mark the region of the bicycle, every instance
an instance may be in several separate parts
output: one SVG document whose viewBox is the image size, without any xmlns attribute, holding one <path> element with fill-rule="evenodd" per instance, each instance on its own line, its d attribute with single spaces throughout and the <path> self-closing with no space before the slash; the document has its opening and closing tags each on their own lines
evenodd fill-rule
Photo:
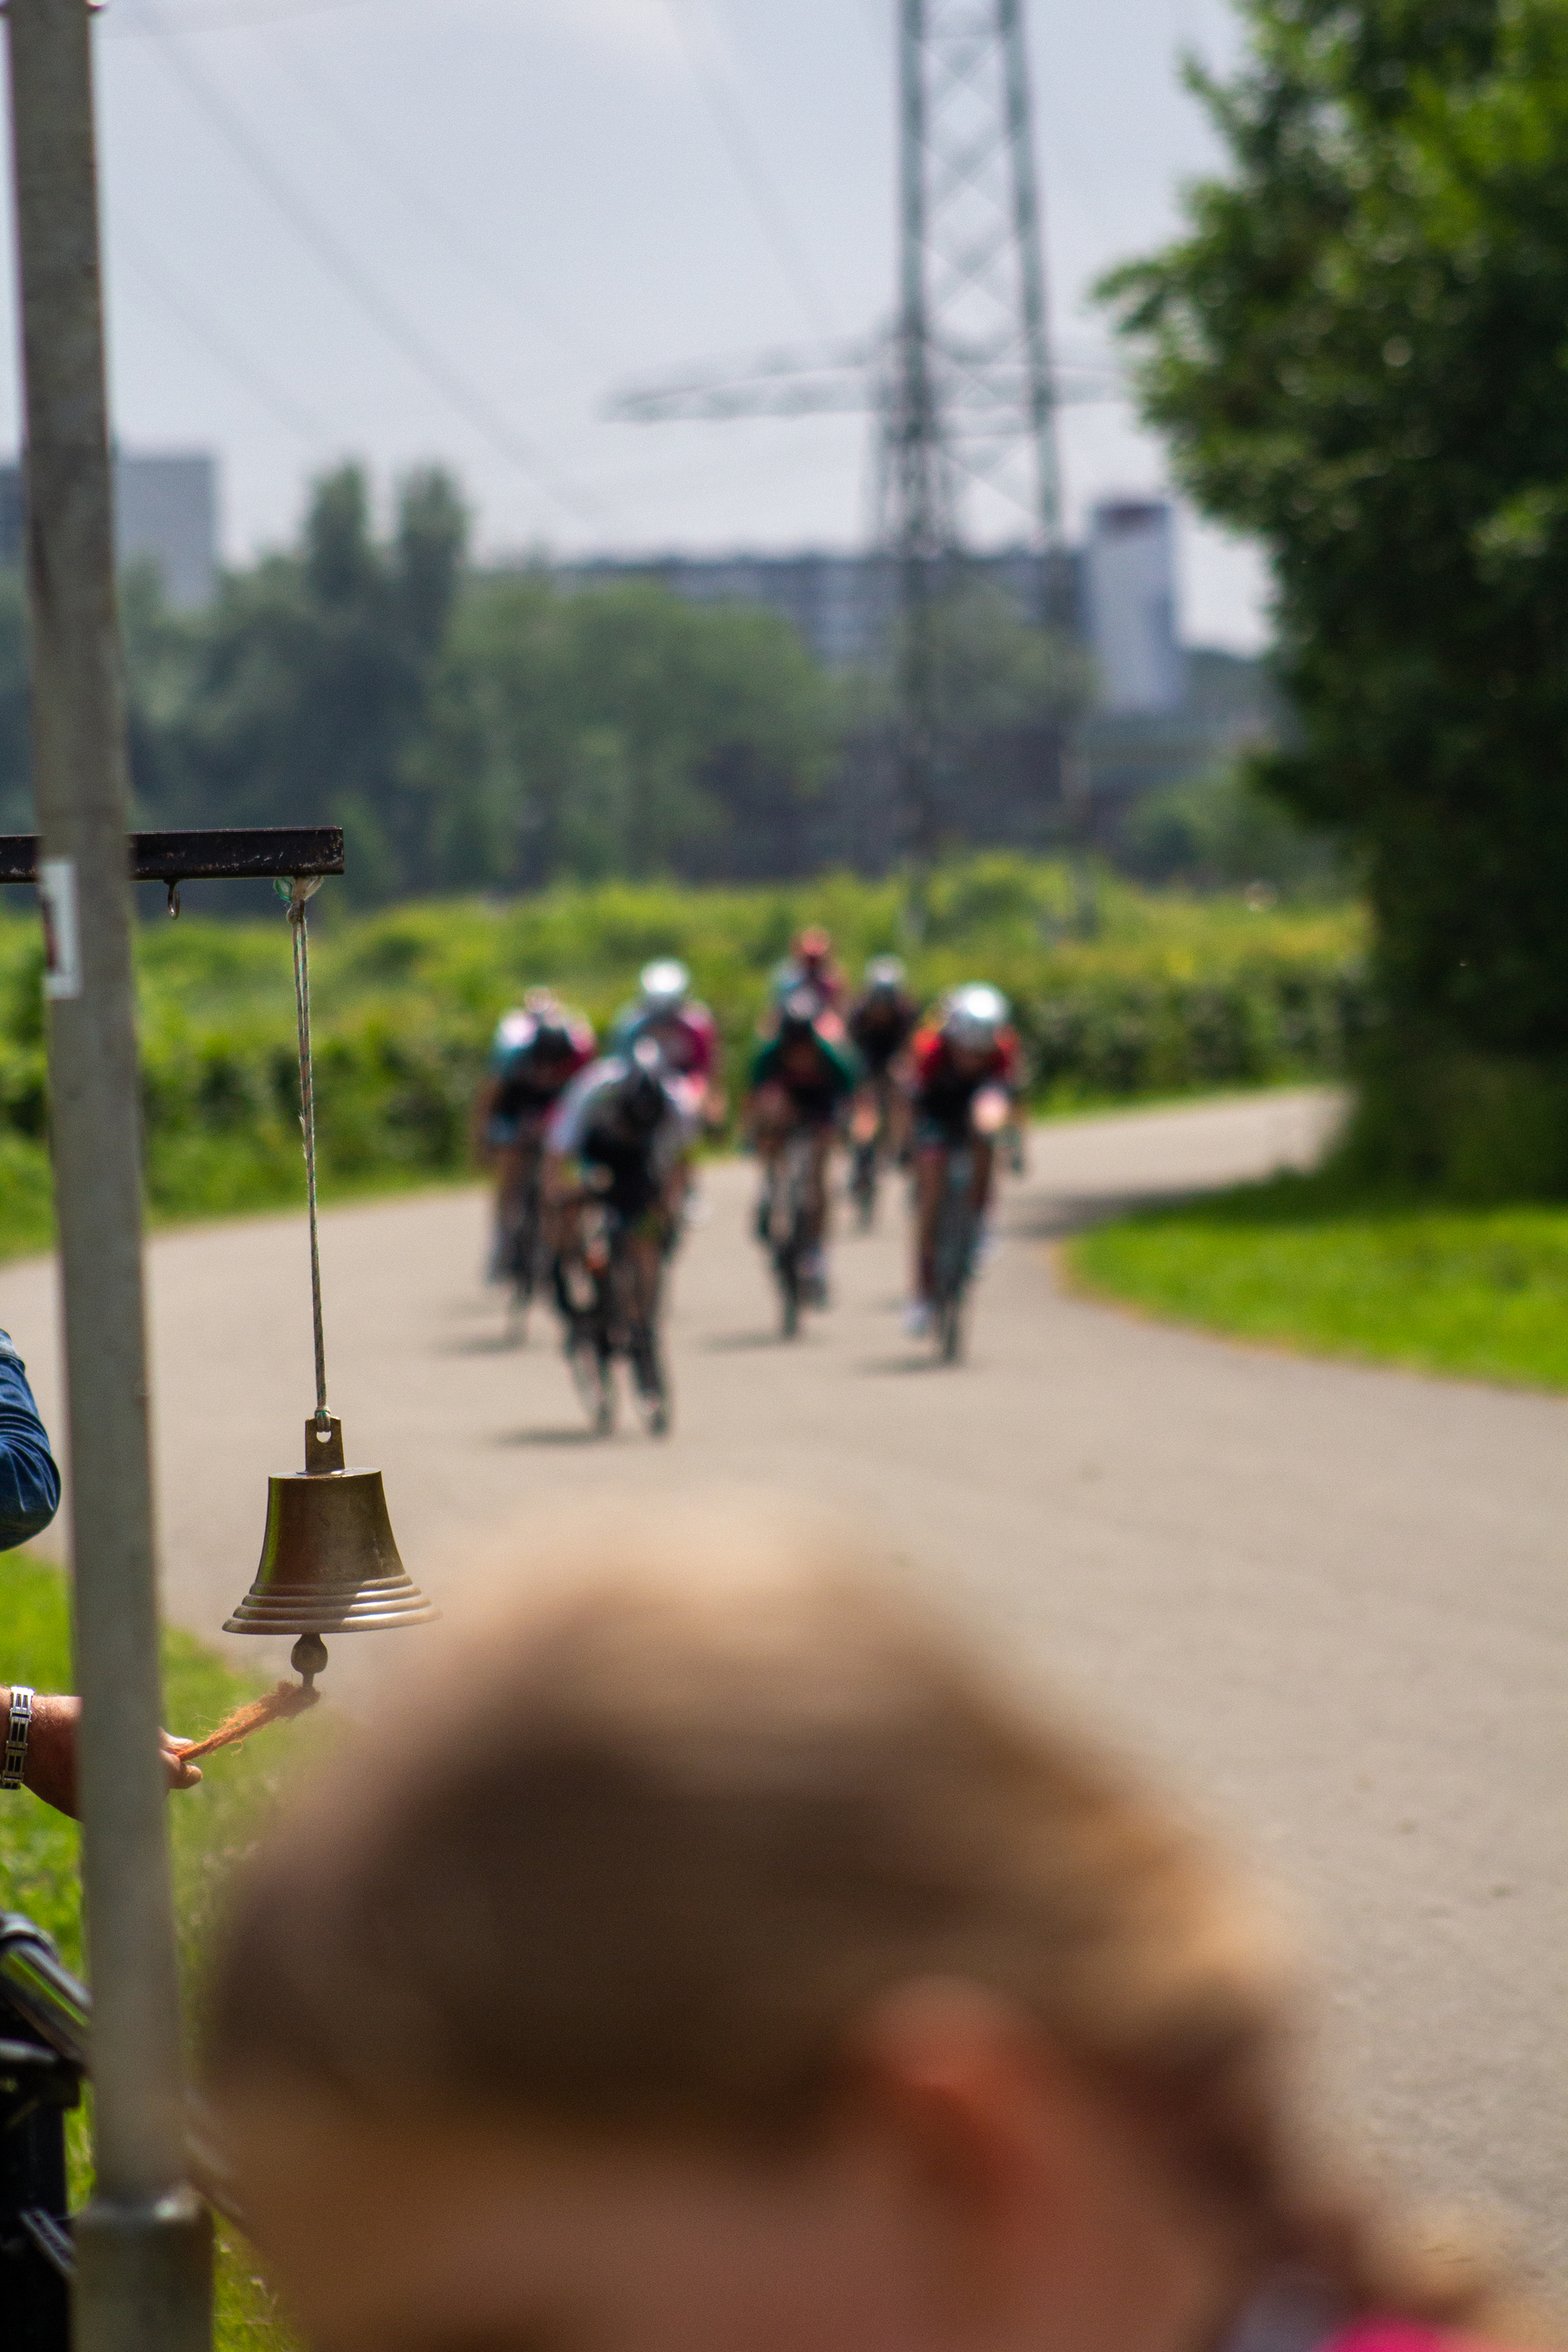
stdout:
<svg viewBox="0 0 1568 2352">
<path fill-rule="evenodd" d="M 760 1224 L 780 1295 L 782 1337 L 788 1340 L 798 1335 L 801 1307 L 808 1302 L 808 1285 L 804 1270 L 816 1245 L 817 1209 L 815 1194 L 816 1142 L 810 1129 L 799 1125 L 789 1132 L 771 1169 Z"/>
<path fill-rule="evenodd" d="M 869 1231 L 874 1224 L 879 1169 L 889 1157 L 892 1135 L 891 1103 L 894 1080 L 886 1070 L 874 1076 L 856 1106 L 850 1125 L 851 1165 L 848 1192 L 856 1209 L 858 1230 Z"/>
<path fill-rule="evenodd" d="M 565 1325 L 565 1353 L 574 1382 L 595 1434 L 607 1437 L 615 1429 L 616 1414 L 616 1361 L 626 1361 L 647 1430 L 653 1436 L 668 1435 L 672 1421 L 672 1397 L 659 1338 L 659 1287 L 657 1282 L 649 1312 L 644 1310 L 639 1270 L 633 1257 L 634 1225 L 606 1202 L 588 1196 L 573 1253 L 556 1262 L 557 1299 Z"/>
<path fill-rule="evenodd" d="M 549 1261 L 545 1247 L 542 1206 L 542 1150 L 536 1143 L 525 1162 L 520 1183 L 500 1203 L 497 1276 L 509 1286 L 509 1334 L 525 1342 L 528 1310 L 546 1277 Z"/>
<path fill-rule="evenodd" d="M 975 1161 L 972 1144 L 952 1146 L 947 1154 L 944 1185 L 937 1213 L 931 1302 L 933 1332 L 940 1361 L 949 1364 L 961 1360 L 964 1340 L 964 1309 L 974 1270 L 981 1222 L 973 1202 Z"/>
</svg>

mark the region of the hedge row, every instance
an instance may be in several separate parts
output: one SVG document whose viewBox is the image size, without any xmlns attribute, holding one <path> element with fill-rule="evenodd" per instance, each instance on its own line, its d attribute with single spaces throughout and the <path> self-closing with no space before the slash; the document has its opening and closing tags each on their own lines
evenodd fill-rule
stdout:
<svg viewBox="0 0 1568 2352">
<path fill-rule="evenodd" d="M 746 1054 L 776 950 L 804 914 L 826 914 L 852 967 L 896 940 L 892 895 L 840 877 L 794 904 L 777 894 L 705 893 L 621 886 L 508 906 L 424 905 L 325 927 L 318 947 L 318 1120 L 324 1181 L 355 1189 L 457 1175 L 468 1163 L 469 1115 L 495 1015 L 532 982 L 552 981 L 602 1025 L 634 986 L 637 961 L 660 948 L 684 953 L 721 1022 L 732 1079 Z M 944 916 L 911 959 L 913 982 L 928 996 L 964 978 L 993 978 L 1012 997 L 1038 1102 L 1062 1106 L 1342 1075 L 1371 1017 L 1362 920 L 1353 908 L 1248 915 L 1241 907 L 1108 891 L 1096 937 L 1070 936 L 1050 914 L 1061 879 L 1050 869 L 994 861 L 945 878 Z M 144 1124 L 151 1204 L 164 1215 L 254 1208 L 300 1198 L 298 1085 L 286 927 L 187 922 L 142 933 L 140 950 Z M 47 1105 L 36 936 L 30 925 L 0 924 L 0 1251 L 35 1245 L 47 1232 Z"/>
<path fill-rule="evenodd" d="M 1341 1075 L 1367 1017 L 1365 982 L 1357 970 L 1292 970 L 1268 966 L 1219 982 L 1103 982 L 1019 998 L 1016 1012 L 1036 1095 L 1044 1101 L 1111 1099 Z M 449 1018 L 402 1019 L 378 1010 L 323 1024 L 317 1039 L 318 1131 L 323 1173 L 344 1181 L 456 1172 L 466 1163 L 470 1105 L 483 1069 L 485 1032 Z M 175 1210 L 192 1181 L 197 1143 L 237 1163 L 230 1183 L 243 1200 L 285 1195 L 298 1179 L 298 1074 L 293 1034 L 280 1023 L 249 1023 L 154 1034 L 143 1045 L 143 1096 L 151 1191 L 155 1204 Z M 0 1044 L 0 1119 L 13 1133 L 40 1140 L 46 1129 L 46 1088 L 40 1048 Z M 750 1018 L 725 1020 L 733 1048 L 743 1044 Z"/>
</svg>

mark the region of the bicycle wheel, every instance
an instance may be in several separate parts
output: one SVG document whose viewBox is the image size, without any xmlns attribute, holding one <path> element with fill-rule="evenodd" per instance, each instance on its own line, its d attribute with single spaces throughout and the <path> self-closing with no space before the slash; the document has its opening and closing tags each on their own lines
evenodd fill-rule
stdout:
<svg viewBox="0 0 1568 2352">
<path fill-rule="evenodd" d="M 878 1142 L 873 1139 L 855 1146 L 849 1192 L 857 1211 L 858 1228 L 868 1232 L 874 1225 L 878 1183 Z"/>
<path fill-rule="evenodd" d="M 793 1237 L 774 1250 L 774 1271 L 780 1292 L 781 1308 L 781 1336 L 787 1340 L 795 1339 L 799 1331 L 801 1300 L 798 1255 Z"/>
<path fill-rule="evenodd" d="M 976 1222 L 965 1181 L 961 1184 L 951 1181 L 939 1206 L 933 1286 L 933 1334 L 940 1360 L 945 1363 L 956 1362 L 962 1355 L 964 1299 L 972 1270 Z"/>
<path fill-rule="evenodd" d="M 660 1436 L 668 1434 L 672 1418 L 670 1394 L 657 1329 L 644 1324 L 633 1333 L 629 1350 L 635 1388 L 645 1423 L 650 1435 Z"/>
</svg>

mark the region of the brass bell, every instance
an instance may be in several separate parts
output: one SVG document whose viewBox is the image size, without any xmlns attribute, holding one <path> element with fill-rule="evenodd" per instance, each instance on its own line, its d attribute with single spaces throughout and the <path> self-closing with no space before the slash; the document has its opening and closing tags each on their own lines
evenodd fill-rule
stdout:
<svg viewBox="0 0 1568 2352">
<path fill-rule="evenodd" d="M 428 1622 L 438 1614 L 405 1571 L 396 1549 L 379 1470 L 345 1468 L 341 1421 L 331 1415 L 323 1425 L 313 1417 L 305 1423 L 306 1468 L 300 1473 L 270 1476 L 267 1521 L 259 1565 L 250 1590 L 223 1630 L 237 1634 L 300 1634 L 292 1662 L 310 1685 L 327 1659 L 321 1633 L 392 1630 Z"/>
</svg>

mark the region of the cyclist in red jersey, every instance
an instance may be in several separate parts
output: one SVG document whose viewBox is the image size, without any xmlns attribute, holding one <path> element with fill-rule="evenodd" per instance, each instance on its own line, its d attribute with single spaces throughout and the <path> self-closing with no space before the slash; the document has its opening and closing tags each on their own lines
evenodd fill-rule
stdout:
<svg viewBox="0 0 1568 2352">
<path fill-rule="evenodd" d="M 841 1013 L 847 992 L 846 979 L 836 961 L 831 935 L 819 926 L 805 928 L 793 943 L 788 959 L 777 968 L 772 982 L 772 1026 L 776 1028 L 784 1003 L 804 994 L 811 996 L 817 1013 Z"/>
<path fill-rule="evenodd" d="M 922 1336 L 930 1327 L 937 1217 L 946 1179 L 948 1154 L 967 1142 L 973 1149 L 974 1171 L 973 1207 L 983 1219 L 990 1200 L 996 1137 L 1008 1123 L 1021 1080 L 1021 1055 L 1005 998 L 989 984 L 973 983 L 952 991 L 917 1033 L 910 1045 L 917 1223 L 912 1298 L 905 1319 L 912 1336 Z"/>
</svg>

